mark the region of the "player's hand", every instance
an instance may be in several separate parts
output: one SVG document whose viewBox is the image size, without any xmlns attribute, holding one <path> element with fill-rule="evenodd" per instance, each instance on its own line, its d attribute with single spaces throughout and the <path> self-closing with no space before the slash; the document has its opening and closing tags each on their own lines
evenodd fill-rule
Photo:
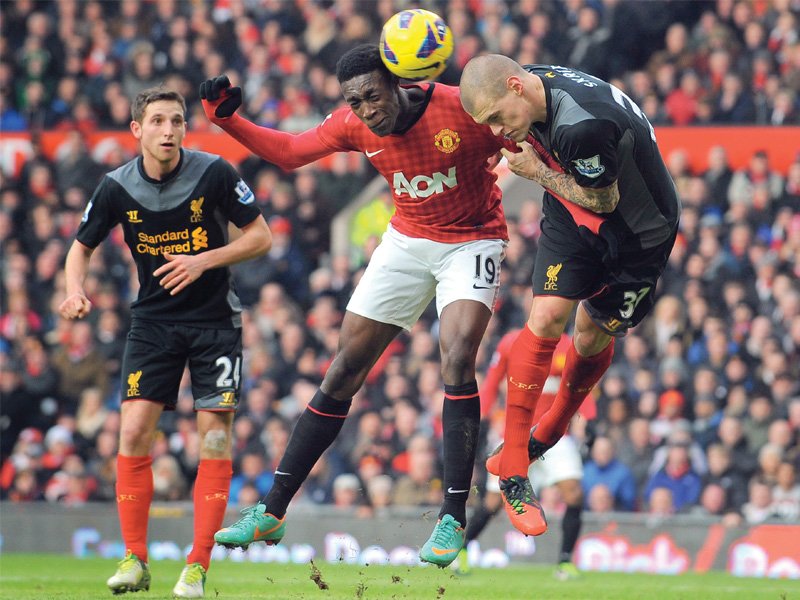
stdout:
<svg viewBox="0 0 800 600">
<path fill-rule="evenodd" d="M 92 304 L 86 296 L 81 291 L 70 295 L 59 305 L 58 312 L 63 318 L 72 320 L 82 318 L 88 315 L 92 308 Z"/>
<path fill-rule="evenodd" d="M 242 89 L 239 87 L 232 87 L 229 78 L 224 75 L 215 78 L 206 80 L 200 85 L 199 92 L 204 111 L 209 120 L 213 122 L 230 117 L 242 104 Z"/>
<path fill-rule="evenodd" d="M 176 295 L 200 277 L 205 270 L 204 261 L 201 255 L 186 255 L 184 254 L 176 255 L 165 253 L 163 255 L 167 262 L 153 272 L 153 276 L 158 277 L 162 277 L 159 283 L 163 288 L 170 291 L 170 295 Z"/>
<path fill-rule="evenodd" d="M 502 159 L 503 155 L 498 151 L 497 153 L 488 158 L 487 161 L 486 168 L 489 170 L 494 170 Z"/>
<path fill-rule="evenodd" d="M 517 175 L 536 181 L 536 176 L 545 165 L 541 158 L 532 145 L 526 141 L 516 143 L 521 151 L 515 153 L 505 148 L 501 148 L 500 152 L 506 158 L 510 170 Z"/>
</svg>

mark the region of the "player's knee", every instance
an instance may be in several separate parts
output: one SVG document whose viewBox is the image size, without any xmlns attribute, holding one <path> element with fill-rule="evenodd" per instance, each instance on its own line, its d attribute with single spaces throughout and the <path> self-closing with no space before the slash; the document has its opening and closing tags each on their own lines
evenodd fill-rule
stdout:
<svg viewBox="0 0 800 600">
<path fill-rule="evenodd" d="M 441 371 L 444 382 L 451 385 L 456 385 L 468 382 L 475 378 L 475 360 L 476 348 L 473 348 L 471 344 L 465 340 L 458 340 L 449 347 L 442 355 L 442 360 Z"/>
<path fill-rule="evenodd" d="M 226 454 L 230 444 L 230 437 L 227 431 L 223 429 L 212 429 L 204 433 L 201 443 L 201 449 L 203 454 L 216 456 Z"/>
<path fill-rule="evenodd" d="M 554 338 L 559 337 L 564 330 L 570 313 L 563 310 L 563 306 L 552 304 L 540 303 L 531 314 L 528 323 L 529 327 L 537 336 L 542 337 Z"/>
<path fill-rule="evenodd" d="M 563 483 L 560 491 L 565 503 L 571 507 L 578 507 L 583 505 L 583 491 L 580 483 L 576 480 L 570 480 Z"/>
<path fill-rule="evenodd" d="M 611 340 L 612 338 L 595 326 L 585 328 L 576 328 L 573 337 L 573 342 L 576 350 L 582 356 L 594 356 L 603 350 Z"/>
<path fill-rule="evenodd" d="M 122 423 L 120 427 L 120 452 L 123 454 L 129 454 L 133 453 L 137 454 L 142 451 L 148 451 L 154 434 L 154 432 L 138 423 Z"/>
<path fill-rule="evenodd" d="M 345 396 L 350 397 L 358 391 L 365 379 L 371 365 L 365 364 L 348 356 L 344 353 L 340 353 L 336 357 L 326 373 L 323 381 L 322 388 L 325 393 L 337 397 Z"/>
</svg>

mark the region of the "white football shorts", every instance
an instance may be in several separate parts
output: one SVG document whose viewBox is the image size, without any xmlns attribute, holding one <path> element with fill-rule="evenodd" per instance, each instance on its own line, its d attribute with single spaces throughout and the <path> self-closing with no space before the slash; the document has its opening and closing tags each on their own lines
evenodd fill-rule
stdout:
<svg viewBox="0 0 800 600">
<path fill-rule="evenodd" d="M 569 435 L 565 435 L 550 449 L 546 453 L 543 460 L 538 460 L 531 464 L 528 471 L 528 476 L 533 487 L 537 492 L 543 488 L 551 486 L 562 481 L 571 480 L 581 480 L 583 475 L 583 465 L 577 442 Z M 488 474 L 486 489 L 491 492 L 500 492 L 498 476 Z"/>
<path fill-rule="evenodd" d="M 499 289 L 500 267 L 505 252 L 506 242 L 497 238 L 455 243 L 443 243 L 421 238 L 413 238 L 400 233 L 390 225 L 374 253 L 347 306 L 348 311 L 379 322 L 393 324 L 410 331 L 434 296 L 439 317 L 447 305 L 458 300 L 474 300 L 482 303 L 493 311 Z"/>
</svg>

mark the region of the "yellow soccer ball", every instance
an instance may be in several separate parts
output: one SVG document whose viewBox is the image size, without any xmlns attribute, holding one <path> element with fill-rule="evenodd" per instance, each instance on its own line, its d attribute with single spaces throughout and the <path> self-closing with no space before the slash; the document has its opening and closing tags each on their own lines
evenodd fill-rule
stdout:
<svg viewBox="0 0 800 600">
<path fill-rule="evenodd" d="M 387 68 L 400 78 L 417 81 L 435 78 L 443 72 L 453 51 L 453 35 L 443 19 L 433 12 L 421 9 L 410 9 L 398 12 L 389 19 L 383 27 L 379 44 L 381 57 Z"/>
</svg>

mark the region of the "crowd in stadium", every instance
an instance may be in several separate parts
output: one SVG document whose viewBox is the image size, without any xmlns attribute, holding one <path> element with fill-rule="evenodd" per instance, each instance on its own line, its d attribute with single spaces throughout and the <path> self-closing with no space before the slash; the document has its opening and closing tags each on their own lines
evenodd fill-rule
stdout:
<svg viewBox="0 0 800 600">
<path fill-rule="evenodd" d="M 333 70 L 338 55 L 361 42 L 377 40 L 381 25 L 401 4 L 387 0 L 260 0 L 83 2 L 18 0 L 4 4 L 0 64 L 0 131 L 31 131 L 36 152 L 18 173 L 0 173 L 0 245 L 3 283 L 0 298 L 1 490 L 8 501 L 44 500 L 74 505 L 93 500 L 113 501 L 119 424 L 120 364 L 136 277 L 121 238 L 103 244 L 85 287 L 95 307 L 87 321 L 60 320 L 55 309 L 64 296 L 63 261 L 89 197 L 103 174 L 130 158 L 121 149 L 99 164 L 88 151 L 82 135 L 96 129 L 128 129 L 131 97 L 140 89 L 164 81 L 187 96 L 190 132 L 212 130 L 196 98 L 199 82 L 224 72 L 244 88 L 244 115 L 260 124 L 294 132 L 313 127 L 342 100 Z M 746 169 L 731 170 L 723 147 L 716 147 L 705 172 L 693 172 L 680 152 L 666 158 L 684 206 L 680 233 L 653 313 L 618 345 L 613 365 L 597 389 L 598 416 L 593 423 L 577 418 L 572 433 L 587 443 L 584 483 L 588 510 L 717 515 L 729 524 L 800 520 L 800 154 L 783 174 L 772 169 L 768 150 L 755 153 Z M 653 124 L 758 124 L 778 126 L 800 123 L 800 4 L 794 0 L 685 2 L 455 0 L 425 4 L 445 17 L 456 38 L 456 51 L 441 81 L 457 84 L 462 66 L 480 51 L 501 52 L 521 62 L 565 64 L 613 81 L 641 106 Z M 341 313 L 377 239 L 369 237 L 353 255 L 330 256 L 330 219 L 374 175 L 365 163 L 334 162 L 331 170 L 305 168 L 289 176 L 252 157 L 237 165 L 271 226 L 274 240 L 269 256 L 234 268 L 244 311 L 245 361 L 241 404 L 235 422 L 235 473 L 230 492 L 231 504 L 252 505 L 267 491 L 294 422 L 316 390 L 336 348 Z M 440 456 L 442 391 L 435 310 L 428 311 L 418 325 L 391 345 L 356 396 L 344 433 L 313 470 L 296 501 L 333 504 L 367 515 L 386 507 L 438 504 L 441 497 Z M 501 334 L 524 323 L 540 215 L 531 201 L 512 222 L 500 298 L 478 358 L 482 373 Z M 164 415 L 153 453 L 156 499 L 189 499 L 199 456 L 190 390 L 184 384 L 176 411 Z M 52 129 L 68 132 L 69 151 L 50 161 L 35 142 L 35 133 Z M 485 422 L 489 447 L 502 435 L 502 406 Z M 542 502 L 549 515 L 564 509 L 555 490 L 543 490 Z"/>
</svg>

